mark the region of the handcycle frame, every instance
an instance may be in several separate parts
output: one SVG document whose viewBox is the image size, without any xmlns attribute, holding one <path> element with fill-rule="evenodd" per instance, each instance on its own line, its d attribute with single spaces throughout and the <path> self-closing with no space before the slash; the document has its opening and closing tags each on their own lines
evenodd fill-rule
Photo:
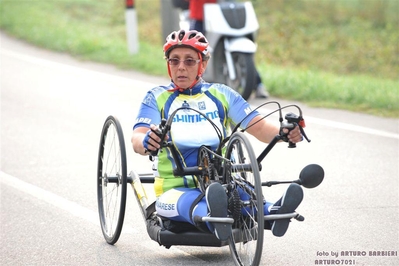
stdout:
<svg viewBox="0 0 399 266">
<path fill-rule="evenodd" d="M 127 176 L 126 152 L 123 134 L 120 123 L 116 117 L 110 116 L 106 119 L 101 134 L 98 158 L 97 181 L 97 193 L 100 221 L 103 234 L 106 242 L 112 245 L 118 241 L 122 229 L 126 205 L 127 184 L 131 184 L 137 201 L 147 226 L 147 232 L 151 239 L 168 248 L 173 245 L 204 246 L 219 247 L 229 245 L 234 261 L 238 265 L 259 265 L 262 253 L 264 221 L 294 218 L 302 222 L 304 218 L 296 212 L 263 216 L 263 203 L 262 186 L 270 186 L 283 183 L 297 183 L 308 188 L 314 188 L 322 182 L 324 175 L 323 169 L 317 165 L 309 165 L 303 169 L 298 180 L 290 181 L 277 181 L 261 182 L 260 178 L 261 162 L 272 149 L 278 141 L 282 140 L 288 142 L 287 133 L 282 132 L 284 128 L 290 130 L 298 125 L 303 136 L 310 142 L 303 130 L 304 122 L 301 109 L 295 105 L 282 106 L 277 102 L 266 102 L 255 109 L 247 116 L 264 105 L 274 103 L 278 105 L 278 109 L 264 116 L 260 120 L 265 118 L 279 111 L 280 131 L 257 158 L 250 143 L 243 132 L 257 122 L 240 131 L 238 129 L 245 118 L 233 128 L 231 135 L 223 139 L 220 131 L 215 124 L 202 113 L 193 109 L 184 107 L 178 109 L 159 125 L 159 135 L 163 140 L 171 129 L 173 117 L 180 109 L 190 109 L 204 116 L 214 127 L 219 136 L 220 144 L 215 152 L 204 146 L 200 148 L 198 166 L 190 167 L 183 167 L 177 156 L 173 143 L 164 141 L 161 146 L 170 150 L 171 154 L 176 160 L 175 176 L 193 175 L 197 176 L 198 186 L 202 193 L 211 182 L 221 182 L 233 199 L 231 214 L 229 218 L 201 217 L 193 217 L 194 221 L 199 224 L 207 222 L 218 223 L 234 224 L 231 236 L 228 240 L 222 241 L 209 231 L 201 230 L 193 226 L 181 232 L 177 232 L 164 227 L 164 219 L 156 215 L 155 202 L 149 203 L 144 189 L 141 183 L 153 183 L 155 178 L 153 173 L 139 173 L 132 171 Z M 253 242 L 255 249 L 251 254 L 242 253 L 237 245 L 248 245 Z M 284 121 L 281 110 L 295 106 L 299 111 L 299 116 L 292 113 L 287 114 Z M 245 191 L 249 198 L 245 201 L 237 196 L 238 191 Z M 289 143 L 290 148 L 296 147 L 294 143 Z M 155 152 L 150 156 L 156 156 Z"/>
</svg>

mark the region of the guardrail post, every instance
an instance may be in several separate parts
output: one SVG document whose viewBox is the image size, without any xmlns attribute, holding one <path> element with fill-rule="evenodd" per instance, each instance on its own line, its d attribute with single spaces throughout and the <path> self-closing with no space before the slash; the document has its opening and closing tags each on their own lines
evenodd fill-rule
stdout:
<svg viewBox="0 0 399 266">
<path fill-rule="evenodd" d="M 126 22 L 126 29 L 128 48 L 130 54 L 134 54 L 138 53 L 139 49 L 138 32 L 137 14 L 136 11 L 135 7 L 134 0 L 126 0 L 125 20 Z"/>
</svg>

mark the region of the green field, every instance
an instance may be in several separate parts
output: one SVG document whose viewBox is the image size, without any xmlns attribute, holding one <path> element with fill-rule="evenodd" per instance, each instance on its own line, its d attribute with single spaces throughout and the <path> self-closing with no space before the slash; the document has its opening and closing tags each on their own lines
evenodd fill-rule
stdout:
<svg viewBox="0 0 399 266">
<path fill-rule="evenodd" d="M 302 101 L 315 106 L 352 110 L 386 117 L 399 117 L 399 0 L 254 0 L 253 3 L 261 26 L 258 37 L 258 51 L 256 55 L 256 62 L 264 83 L 273 96 Z M 124 0 L 0 0 L 1 19 L 0 24 L 2 31 L 41 47 L 70 54 L 80 59 L 113 64 L 123 69 L 132 69 L 155 75 L 167 76 L 162 53 L 162 45 L 160 0 L 136 0 L 139 28 L 140 52 L 135 55 L 129 55 L 126 40 Z"/>
</svg>

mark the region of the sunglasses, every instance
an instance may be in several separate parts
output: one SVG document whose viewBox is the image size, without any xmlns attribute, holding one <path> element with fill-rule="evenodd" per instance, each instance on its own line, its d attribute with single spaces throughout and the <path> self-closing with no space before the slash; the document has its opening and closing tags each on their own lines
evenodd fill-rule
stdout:
<svg viewBox="0 0 399 266">
<path fill-rule="evenodd" d="M 192 59 L 180 60 L 176 58 L 171 58 L 167 59 L 168 64 L 172 66 L 177 66 L 182 62 L 187 66 L 194 66 L 200 62 L 201 61 L 200 59 L 194 60 L 196 59 Z"/>
</svg>

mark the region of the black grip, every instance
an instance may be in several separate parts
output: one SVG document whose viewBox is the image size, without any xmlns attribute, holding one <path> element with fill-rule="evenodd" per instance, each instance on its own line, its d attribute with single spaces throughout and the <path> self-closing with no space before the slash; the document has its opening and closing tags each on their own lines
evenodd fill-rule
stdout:
<svg viewBox="0 0 399 266">
<path fill-rule="evenodd" d="M 302 215 L 298 214 L 296 214 L 298 215 L 294 217 L 296 220 L 301 221 L 301 222 L 305 220 L 305 219 Z"/>
<path fill-rule="evenodd" d="M 152 156 L 157 156 L 158 154 L 159 149 L 156 150 L 150 152 L 151 157 Z"/>
<path fill-rule="evenodd" d="M 288 148 L 296 148 L 296 144 L 290 141 L 289 142 Z"/>
<path fill-rule="evenodd" d="M 197 223 L 202 223 L 203 221 L 202 222 L 202 217 L 197 215 L 193 217 L 193 219 L 194 223 L 199 224 Z"/>
<path fill-rule="evenodd" d="M 287 122 L 283 122 L 281 123 L 280 132 L 281 140 L 282 140 L 289 143 L 288 148 L 296 148 L 296 144 L 292 142 L 289 141 L 288 136 L 289 132 L 295 128 L 295 127 L 299 125 L 294 121 L 291 120 L 293 120 L 292 118 L 288 119 L 287 120 L 287 116 L 286 115 Z M 284 133 L 283 129 L 288 129 L 288 132 L 286 133 Z"/>
<path fill-rule="evenodd" d="M 161 142 L 160 144 L 162 149 L 163 143 L 163 139 L 165 138 L 166 134 L 167 133 L 165 129 L 166 119 L 162 119 L 160 124 L 158 126 L 157 130 L 155 130 L 151 129 L 151 131 L 157 135 L 161 140 Z M 159 151 L 159 149 L 156 150 L 150 152 L 151 157 L 152 156 L 157 156 Z"/>
</svg>

